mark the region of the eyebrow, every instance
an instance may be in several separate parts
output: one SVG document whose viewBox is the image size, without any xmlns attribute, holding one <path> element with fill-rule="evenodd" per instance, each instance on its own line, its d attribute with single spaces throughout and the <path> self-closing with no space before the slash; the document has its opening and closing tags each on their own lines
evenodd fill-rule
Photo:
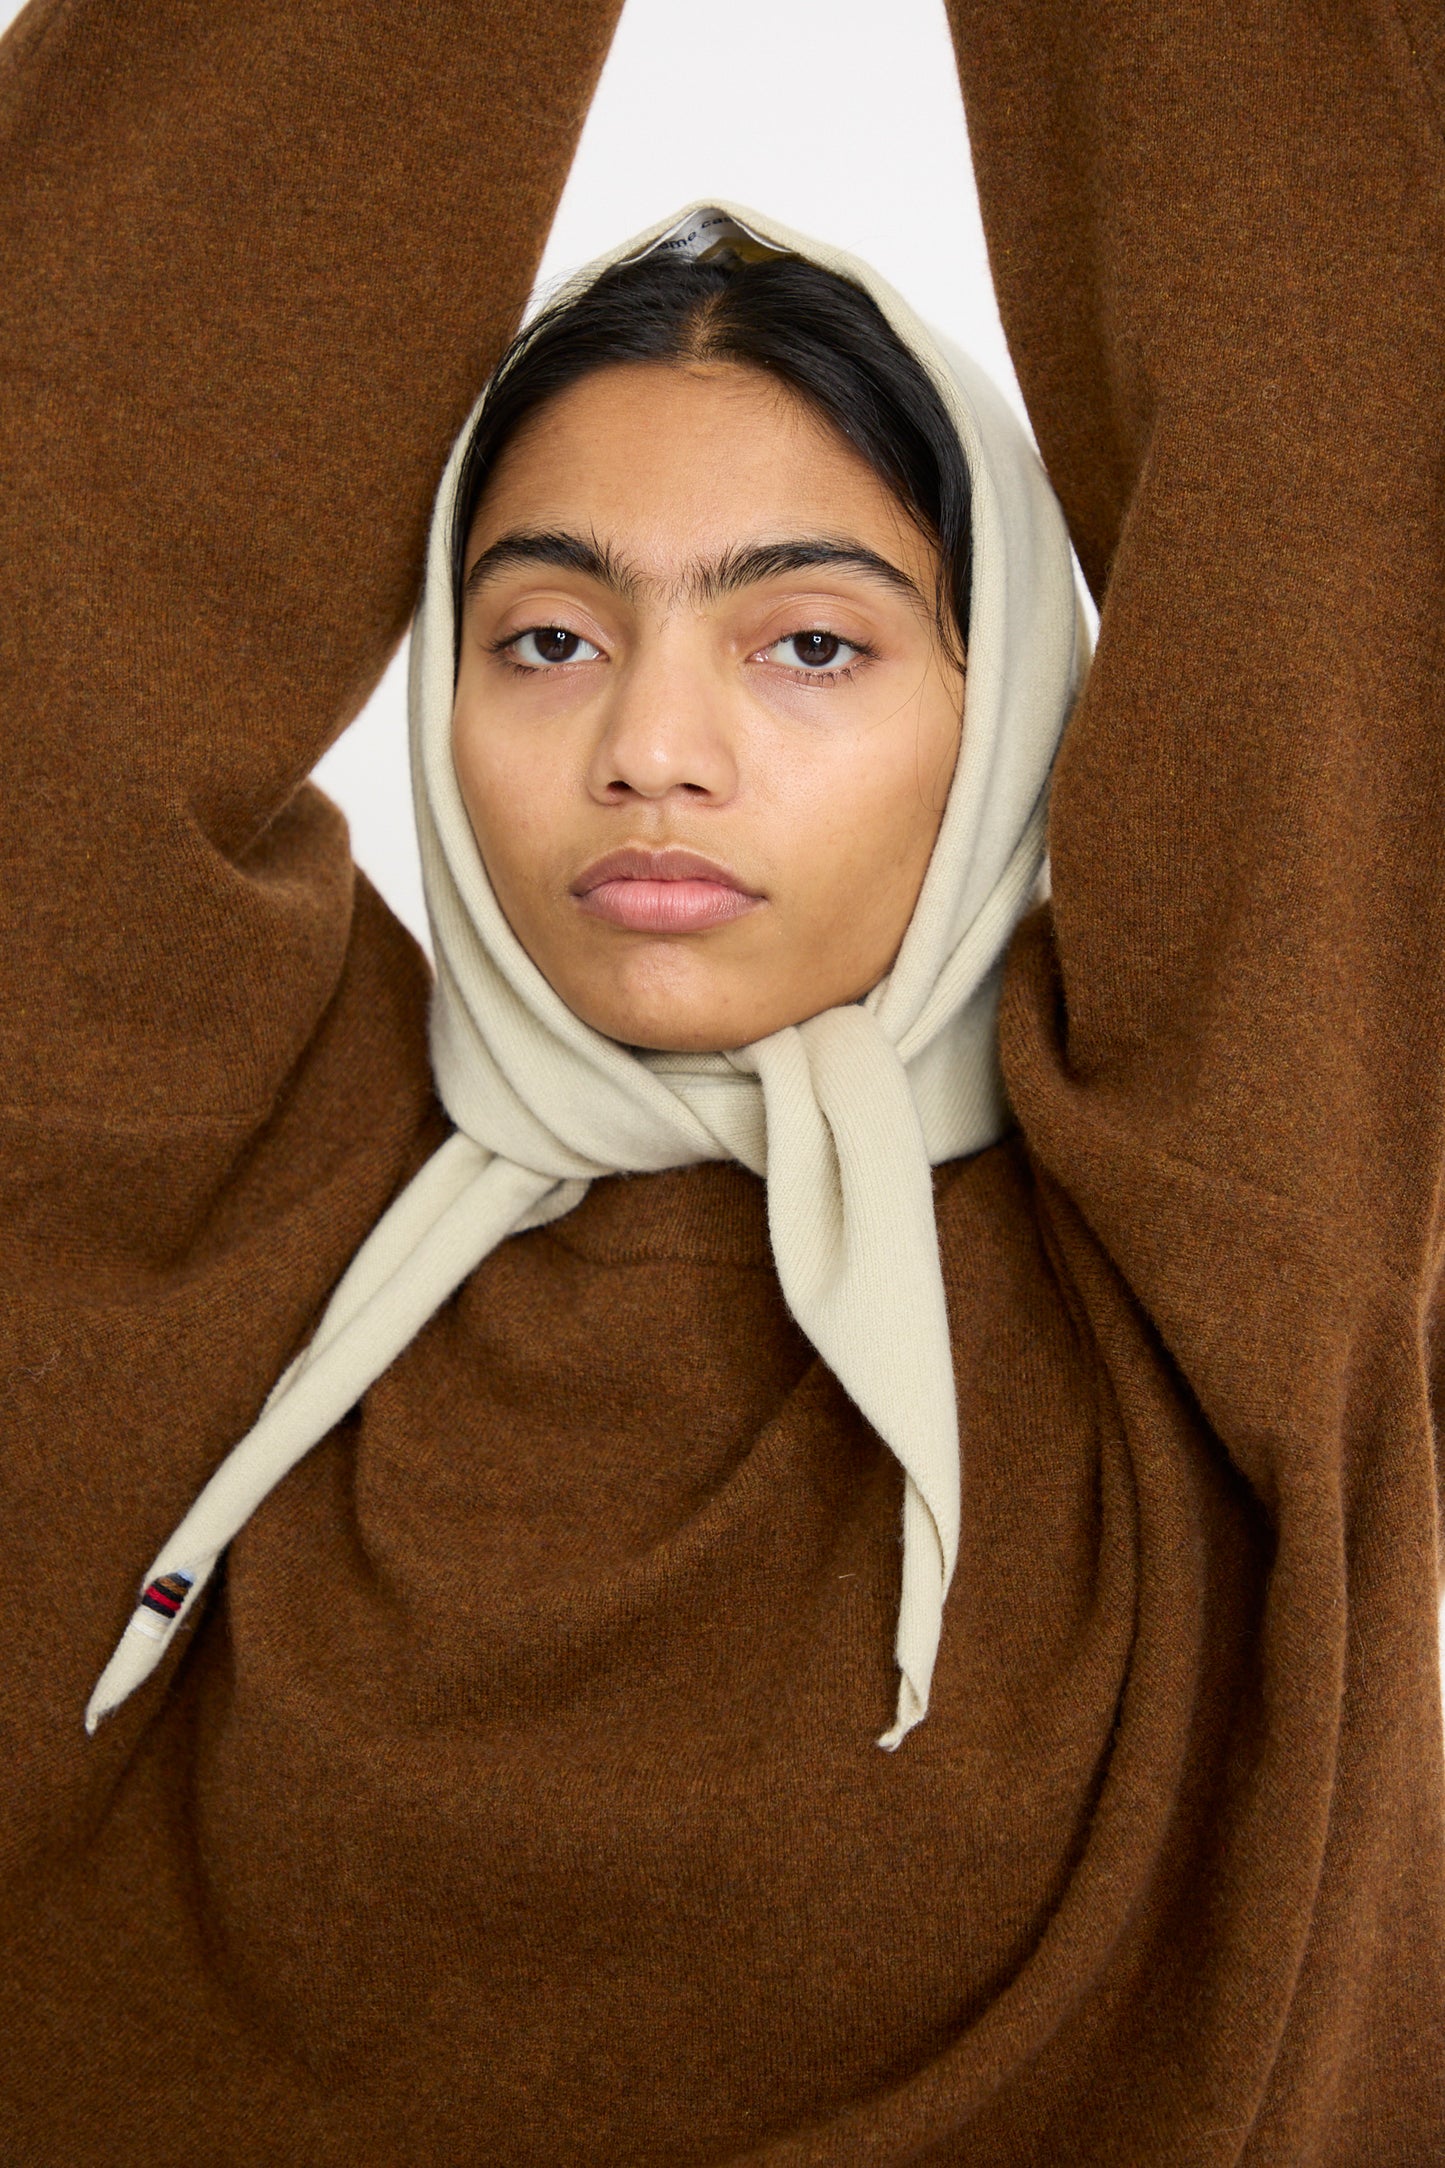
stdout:
<svg viewBox="0 0 1445 2168">
<path fill-rule="evenodd" d="M 732 593 L 767 579 L 814 569 L 850 571 L 877 580 L 921 607 L 925 599 L 912 579 L 887 559 L 858 542 L 805 537 L 729 551 L 714 563 L 692 567 L 689 577 L 689 591 L 699 600 L 711 600 L 719 595 Z"/>
<path fill-rule="evenodd" d="M 506 534 L 479 555 L 464 578 L 463 599 L 468 600 L 490 580 L 503 572 L 523 564 L 545 565 L 578 573 L 630 598 L 639 584 L 633 571 L 603 543 L 563 532 L 514 531 Z"/>
<path fill-rule="evenodd" d="M 702 604 L 772 578 L 818 569 L 856 573 L 884 584 L 924 611 L 929 607 L 915 582 L 897 566 L 863 544 L 847 539 L 804 537 L 727 550 L 716 560 L 694 562 L 675 585 L 674 592 Z M 503 535 L 479 555 L 468 572 L 462 589 L 465 602 L 501 572 L 523 565 L 546 565 L 583 575 L 629 600 L 654 583 L 603 542 L 567 532 L 520 530 Z"/>
</svg>

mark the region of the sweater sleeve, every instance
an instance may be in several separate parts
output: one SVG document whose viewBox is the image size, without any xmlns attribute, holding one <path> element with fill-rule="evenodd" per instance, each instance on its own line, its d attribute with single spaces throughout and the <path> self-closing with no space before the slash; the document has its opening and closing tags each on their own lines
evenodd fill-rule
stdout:
<svg viewBox="0 0 1445 2168">
<path fill-rule="evenodd" d="M 1394 7 L 1369 1 L 1194 13 L 1157 0 L 1129 10 L 1022 0 L 1000 11 L 954 0 L 953 18 L 1000 303 L 1040 443 L 1103 616 L 1096 666 L 1061 753 L 1051 823 L 1053 907 L 1030 923 L 1014 954 L 1004 1029 L 1008 1080 L 1033 1157 L 1116 1263 L 1251 1481 L 1269 1501 L 1306 1459 L 1318 1483 L 1365 1482 L 1391 1440 L 1371 1362 L 1385 1362 L 1419 1462 L 1410 1469 L 1422 1531 L 1431 1521 L 1425 1355 L 1445 1147 L 1445 939 L 1442 417 L 1445 407 L 1445 166 L 1433 81 Z M 1359 1409 L 1374 1409 L 1375 1433 L 1344 1442 Z"/>
<path fill-rule="evenodd" d="M 388 0 L 214 8 L 184 0 L 34 0 L 0 47 L 0 303 L 3 318 L 0 662 L 7 759 L 0 822 L 3 1233 L 57 1274 L 181 1270 L 267 1137 L 286 1159 L 287 1110 L 305 1098 L 305 1153 L 273 1171 L 288 1194 L 321 1179 L 316 1157 L 351 1127 L 360 1186 L 345 1219 L 363 1224 L 391 1181 L 425 1095 L 423 966 L 351 869 L 342 819 L 305 777 L 375 684 L 410 615 L 432 490 L 447 446 L 523 302 L 611 30 L 617 2 Z"/>
<path fill-rule="evenodd" d="M 1285 2126 L 1317 2132 L 1320 2159 L 1361 2158 L 1330 2119 L 1350 2093 L 1390 2103 L 1424 2156 L 1439 2137 L 1445 2064 L 1436 1462 L 1432 1418 L 1445 1140 L 1445 721 L 1442 419 L 1445 415 L 1445 180 L 1438 47 L 1408 34 L 1425 12 L 1368 0 L 1191 9 L 1156 0 L 1121 9 L 1085 0 L 951 1 L 992 266 L 1023 390 L 1102 618 L 1096 664 L 1061 751 L 1051 816 L 1052 903 L 1026 920 L 1011 952 L 1001 1023 L 1003 1061 L 1044 1228 L 1127 1456 L 1142 1575 L 1133 1669 L 1145 1681 L 1167 1635 L 1197 1637 L 1176 1667 L 1179 1739 L 1196 1738 L 1230 1632 L 1250 1637 L 1232 1708 L 1228 1898 L 1217 1799 L 1195 1871 L 1219 1919 L 1236 1903 L 1269 1954 L 1275 2008 L 1295 2011 L 1254 2137 L 1262 2160 Z M 1187 1614 L 1207 1550 L 1204 1494 L 1255 1533 L 1264 1580 L 1257 1619 Z M 1322 2041 L 1331 2041 L 1329 2083 L 1309 2086 Z"/>
<path fill-rule="evenodd" d="M 523 303 L 611 30 L 618 0 L 349 0 L 344 7 L 307 0 L 34 0 L 0 45 L 0 695 L 6 760 L 0 811 L 0 1480 L 8 1541 L 0 1548 L 0 1636 L 11 1650 L 4 1720 L 13 1809 L 7 1846 L 59 1842 L 55 1786 L 77 1814 L 119 1740 L 86 1761 L 77 1713 L 158 1541 L 256 1411 L 389 1196 L 441 1134 L 425 1050 L 428 975 L 419 952 L 352 868 L 342 817 L 305 778 L 376 682 L 413 606 L 432 494 L 446 450 Z"/>
</svg>

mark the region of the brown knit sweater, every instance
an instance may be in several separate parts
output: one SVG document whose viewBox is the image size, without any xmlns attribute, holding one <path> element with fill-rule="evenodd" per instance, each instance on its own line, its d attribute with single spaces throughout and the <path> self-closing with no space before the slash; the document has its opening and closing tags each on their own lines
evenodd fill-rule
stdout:
<svg viewBox="0 0 1445 2168">
<path fill-rule="evenodd" d="M 611 25 L 612 1 L 36 0 L 0 51 L 0 711 L 3 715 L 0 1523 L 0 2160 L 30 2166 L 690 2168 L 690 2164 L 1411 2168 L 1445 2158 L 1445 1797 L 1436 1653 L 1437 1489 L 1429 1395 L 1444 1142 L 1445 38 L 1427 1 L 955 0 L 954 19 L 997 282 L 1034 423 L 1105 615 L 1097 667 L 1062 754 L 1053 825 L 1054 901 L 1015 941 L 1002 1030 L 1019 1133 L 936 1182 L 967 1456 L 963 1540 L 928 1721 L 889 1757 L 899 1471 L 787 1319 L 770 1265 L 759 1184 L 728 1166 L 598 1184 L 570 1218 L 504 1245 L 248 1526 L 181 1653 L 90 1742 L 80 1714 L 155 1548 L 256 1409 L 382 1206 L 442 1134 L 424 1060 L 424 965 L 349 862 L 340 818 L 303 777 L 373 684 L 407 619 L 442 454 L 521 303 Z"/>
</svg>

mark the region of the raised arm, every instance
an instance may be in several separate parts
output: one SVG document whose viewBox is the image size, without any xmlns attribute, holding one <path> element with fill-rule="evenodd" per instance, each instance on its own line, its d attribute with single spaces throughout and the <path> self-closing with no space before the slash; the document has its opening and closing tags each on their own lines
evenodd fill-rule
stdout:
<svg viewBox="0 0 1445 2168">
<path fill-rule="evenodd" d="M 1424 58 L 1387 2 L 1196 10 L 1157 0 L 1129 10 L 1031 0 L 985 10 L 954 0 L 953 12 L 1000 301 L 1042 447 L 1104 615 L 1097 665 L 1061 758 L 1052 822 L 1054 909 L 1016 959 L 1005 1027 L 1009 1077 L 1032 1147 L 1123 1265 L 1163 1334 L 1187 1338 L 1190 1376 L 1206 1405 L 1257 1358 L 1259 1388 L 1302 1417 L 1304 1397 L 1348 1392 L 1348 1350 L 1366 1308 L 1387 1307 L 1405 1355 L 1435 1279 L 1445 1124 L 1445 710 L 1441 431 L 1445 416 L 1445 150 Z M 1245 1471 L 1268 1492 L 1270 1412 L 1232 1430 Z"/>
<path fill-rule="evenodd" d="M 1445 188 L 1440 35 L 1416 0 L 1201 7 L 1094 0 L 951 0 L 971 134 L 1003 315 L 1044 454 L 1103 613 L 1097 664 L 1062 751 L 1052 815 L 1053 904 L 1029 923 L 1012 957 L 1002 1022 L 1004 1063 L 1050 1236 L 1104 1378 L 1099 1402 L 1126 1456 L 1141 1567 L 1124 1730 L 1176 1726 L 1175 1871 L 1207 1925 L 1166 1989 L 1179 1931 L 1164 1870 L 1139 1866 L 1138 1934 L 1154 1933 L 1150 1995 L 1189 2041 L 1194 2074 L 1230 2066 L 1233 2092 L 1259 2102 L 1248 2158 L 1425 2160 L 1445 2129 L 1445 1854 L 1441 1831 L 1437 1507 L 1430 1404 L 1445 1139 L 1445 463 Z M 1259 1562 L 1259 1597 L 1225 1599 L 1210 1511 Z M 1161 2117 L 1190 2084 L 1177 2052 L 1167 2067 L 1139 2054 L 1131 2075 Z M 1211 1736 L 1230 1742 L 1212 1792 L 1200 1780 Z"/>
<path fill-rule="evenodd" d="M 298 1075 L 321 1021 L 361 967 L 356 942 L 392 944 L 386 984 L 407 978 L 399 941 L 367 896 L 357 906 L 341 822 L 303 778 L 365 698 L 408 621 L 431 494 L 448 443 L 523 302 L 611 29 L 618 1 L 361 0 L 216 7 L 169 0 L 36 0 L 0 46 L 0 538 L 0 696 L 7 772 L 0 798 L 0 1042 L 12 1230 L 94 1263 L 98 1254 L 175 1260 Z M 376 986 L 346 1024 L 351 1065 L 375 1062 L 374 1091 L 417 1087 L 415 1056 L 392 1052 L 395 1018 Z"/>
<path fill-rule="evenodd" d="M 414 946 L 351 867 L 341 819 L 304 777 L 377 680 L 411 610 L 431 495 L 448 444 L 523 302 L 611 26 L 616 0 L 361 0 L 209 5 L 186 0 L 72 0 L 28 9 L 0 48 L 0 700 L 6 769 L 0 805 L 0 1495 L 0 1622 L 14 1656 L 1 1697 L 10 1804 L 7 1859 L 56 1840 L 55 1799 L 85 1800 L 128 1744 L 118 1737 L 87 1757 L 77 1712 L 142 1562 L 256 1410 L 396 1186 L 439 1137 L 425 1044 L 426 973 Z"/>
<path fill-rule="evenodd" d="M 1180 1217 L 1143 1273 L 1166 1313 L 1176 1269 L 1185 1308 L 1229 1293 L 1202 1286 L 1201 1257 L 1245 1239 L 1280 1243 L 1280 1274 L 1250 1276 L 1250 1313 L 1275 1300 L 1282 1339 L 1293 1304 L 1319 1319 L 1328 1288 L 1387 1278 L 1420 1295 L 1433 1278 L 1445 1108 L 1445 677 L 1441 671 L 1441 426 L 1445 420 L 1445 148 L 1427 69 L 1390 2 L 1194 10 L 1160 0 L 1130 10 L 1026 0 L 987 10 L 952 0 L 994 270 L 1029 409 L 1104 618 L 1096 670 L 1063 752 L 1053 814 L 1054 921 L 1019 960 L 1007 1038 L 1013 1082 L 1041 1157 L 1065 1165 L 1093 1217 L 1133 1245 L 1133 1161 L 1169 1188 Z"/>
</svg>

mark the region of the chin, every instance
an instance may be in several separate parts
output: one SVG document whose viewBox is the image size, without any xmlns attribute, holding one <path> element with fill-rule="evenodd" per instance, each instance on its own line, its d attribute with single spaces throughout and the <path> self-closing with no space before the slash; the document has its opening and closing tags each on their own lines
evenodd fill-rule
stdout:
<svg viewBox="0 0 1445 2168">
<path fill-rule="evenodd" d="M 761 1035 L 690 1015 L 662 1015 L 611 1010 L 583 1017 L 597 1031 L 636 1051 L 687 1054 L 723 1053 L 749 1043 L 750 1038 Z"/>
<path fill-rule="evenodd" d="M 590 999 L 566 999 L 582 1021 L 603 1035 L 639 1051 L 691 1054 L 719 1053 L 739 1047 L 773 1027 L 764 1023 L 754 1030 L 746 1017 L 741 1020 L 696 1003 L 598 1001 L 593 988 Z"/>
<path fill-rule="evenodd" d="M 659 969 L 655 958 L 645 968 L 617 974 L 584 969 L 566 974 L 572 984 L 553 983 L 575 1013 L 595 1031 L 639 1051 L 697 1054 L 716 1053 L 738 1048 L 776 1026 L 761 1016 L 755 992 L 752 1000 L 725 997 L 731 990 L 718 987 L 711 972 L 676 968 L 681 959 L 673 956 Z"/>
</svg>

